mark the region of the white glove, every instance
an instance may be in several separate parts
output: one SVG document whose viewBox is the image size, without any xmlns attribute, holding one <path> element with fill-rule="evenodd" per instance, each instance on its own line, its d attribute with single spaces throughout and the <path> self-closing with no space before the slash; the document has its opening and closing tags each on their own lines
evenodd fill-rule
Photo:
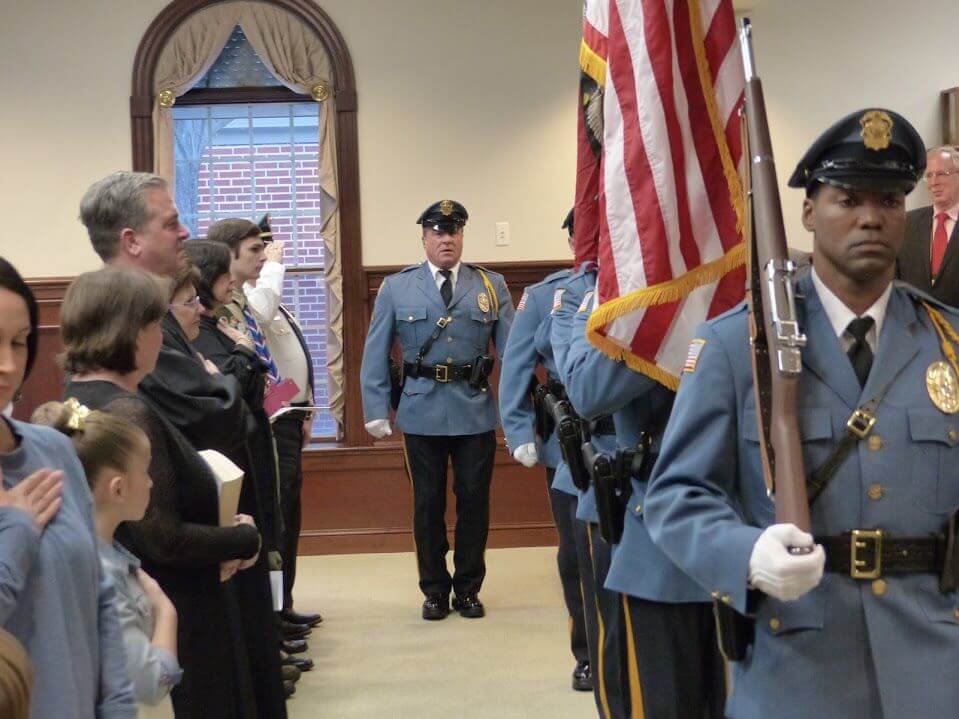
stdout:
<svg viewBox="0 0 959 719">
<path fill-rule="evenodd" d="M 797 599 L 818 585 L 823 575 L 825 559 L 825 553 L 821 545 L 813 545 L 813 537 L 792 524 L 777 524 L 769 527 L 762 532 L 755 544 L 749 560 L 749 582 L 751 586 L 771 596 L 784 601 L 791 601 Z M 804 554 L 790 554 L 789 547 L 813 548 L 811 552 Z"/>
<path fill-rule="evenodd" d="M 377 439 L 392 435 L 392 430 L 388 419 L 377 419 L 365 423 L 365 427 L 368 433 Z"/>
<path fill-rule="evenodd" d="M 538 462 L 538 457 L 535 443 L 526 443 L 516 448 L 512 455 L 515 460 L 527 468 L 533 467 Z"/>
</svg>

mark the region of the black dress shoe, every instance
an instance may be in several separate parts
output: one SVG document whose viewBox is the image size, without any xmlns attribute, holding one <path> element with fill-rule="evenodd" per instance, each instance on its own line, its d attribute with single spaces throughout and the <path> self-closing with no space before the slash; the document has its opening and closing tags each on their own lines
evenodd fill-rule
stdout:
<svg viewBox="0 0 959 719">
<path fill-rule="evenodd" d="M 284 698 L 289 699 L 295 692 L 295 685 L 292 681 L 284 680 L 283 682 Z"/>
<path fill-rule="evenodd" d="M 301 678 L 301 672 L 297 667 L 290 665 L 281 665 L 281 676 L 284 681 L 291 681 L 295 683 Z"/>
<path fill-rule="evenodd" d="M 279 625 L 281 635 L 284 640 L 302 639 L 310 635 L 312 630 L 308 625 L 302 624 L 296 624 L 285 621 L 281 619 Z"/>
<path fill-rule="evenodd" d="M 485 610 L 483 605 L 479 600 L 476 594 L 468 594 L 461 596 L 454 596 L 452 605 L 454 609 L 458 611 L 462 617 L 469 618 L 480 618 L 485 616 Z"/>
<path fill-rule="evenodd" d="M 428 595 L 422 606 L 422 617 L 426 620 L 440 620 L 445 618 L 449 613 L 449 599 L 447 595 Z"/>
<path fill-rule="evenodd" d="M 314 627 L 322 622 L 323 618 L 319 613 L 301 614 L 290 609 L 281 611 L 281 617 L 286 621 L 295 624 L 299 624 L 306 625 L 310 627 Z"/>
<path fill-rule="evenodd" d="M 299 639 L 301 640 L 290 640 L 281 642 L 281 649 L 288 654 L 296 654 L 304 652 L 308 649 L 307 644 L 305 640 Z"/>
<path fill-rule="evenodd" d="M 314 668 L 314 664 L 313 660 L 308 658 L 288 657 L 281 659 L 281 666 L 290 666 L 295 667 L 302 672 L 306 672 L 310 671 Z"/>
<path fill-rule="evenodd" d="M 593 691 L 593 683 L 590 664 L 588 660 L 580 660 L 576 665 L 572 674 L 572 689 L 578 691 Z"/>
</svg>

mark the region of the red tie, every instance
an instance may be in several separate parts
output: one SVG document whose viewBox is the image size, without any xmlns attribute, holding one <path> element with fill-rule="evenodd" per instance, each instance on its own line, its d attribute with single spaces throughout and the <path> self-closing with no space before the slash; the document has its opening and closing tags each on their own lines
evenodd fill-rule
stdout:
<svg viewBox="0 0 959 719">
<path fill-rule="evenodd" d="M 934 233 L 931 254 L 931 272 L 932 278 L 935 278 L 939 273 L 949 240 L 946 228 L 946 222 L 950 216 L 946 213 L 942 212 L 935 215 L 937 223 Z"/>
</svg>

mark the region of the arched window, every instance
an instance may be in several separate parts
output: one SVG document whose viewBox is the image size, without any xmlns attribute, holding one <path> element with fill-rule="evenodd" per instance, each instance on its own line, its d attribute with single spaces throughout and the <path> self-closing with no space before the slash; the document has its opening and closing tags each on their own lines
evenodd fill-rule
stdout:
<svg viewBox="0 0 959 719">
<path fill-rule="evenodd" d="M 328 408 L 314 423 L 315 439 L 364 444 L 357 372 L 344 372 L 344 367 L 358 367 L 361 358 L 364 303 L 360 245 L 355 89 L 352 64 L 341 35 L 325 13 L 308 0 L 274 0 L 270 3 L 208 0 L 175 0 L 154 20 L 140 44 L 134 65 L 131 105 L 134 169 L 162 174 L 173 184 L 180 212 L 194 237 L 203 237 L 211 222 L 228 217 L 243 217 L 256 221 L 270 212 L 274 235 L 285 242 L 284 302 L 298 316 L 314 357 L 317 403 Z"/>
</svg>

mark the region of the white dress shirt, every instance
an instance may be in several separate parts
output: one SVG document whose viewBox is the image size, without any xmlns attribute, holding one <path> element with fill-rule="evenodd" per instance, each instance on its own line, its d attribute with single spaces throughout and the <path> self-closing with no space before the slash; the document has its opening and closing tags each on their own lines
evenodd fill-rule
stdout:
<svg viewBox="0 0 959 719">
<path fill-rule="evenodd" d="M 872 306 L 867 309 L 863 315 L 857 315 L 844 304 L 822 281 L 813 267 L 812 274 L 812 279 L 818 296 L 844 352 L 847 352 L 856 340 L 847 330 L 849 323 L 859 317 L 870 316 L 874 321 L 873 325 L 866 334 L 866 341 L 873 353 L 877 352 L 879 339 L 892 289 L 891 282 Z"/>
<path fill-rule="evenodd" d="M 430 270 L 438 289 L 442 286 L 444 279 L 443 275 L 441 273 L 440 275 L 441 269 L 429 261 L 427 261 Z M 461 263 L 457 262 L 455 266 L 451 270 L 451 289 L 455 291 L 456 284 Z"/>
</svg>

